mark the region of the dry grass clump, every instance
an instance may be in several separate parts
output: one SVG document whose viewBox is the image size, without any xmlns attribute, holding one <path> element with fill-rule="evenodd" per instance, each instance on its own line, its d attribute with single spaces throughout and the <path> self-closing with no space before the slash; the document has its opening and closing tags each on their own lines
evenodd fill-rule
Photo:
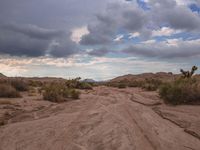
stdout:
<svg viewBox="0 0 200 150">
<path fill-rule="evenodd" d="M 111 87 L 122 88 L 126 88 L 128 85 L 128 83 L 124 82 L 107 82 L 103 84 L 106 86 Z"/>
<path fill-rule="evenodd" d="M 142 88 L 148 91 L 155 91 L 161 86 L 163 82 L 161 80 L 155 79 L 145 79 L 144 83 L 143 81 L 143 84 L 140 85 Z"/>
<path fill-rule="evenodd" d="M 143 87 L 141 86 L 145 83 L 144 82 L 143 80 L 132 80 L 134 81 L 130 81 L 128 84 L 129 87 Z"/>
<path fill-rule="evenodd" d="M 2 99 L 0 101 L 0 105 L 11 105 L 12 104 L 10 100 L 6 100 Z"/>
<path fill-rule="evenodd" d="M 21 96 L 17 90 L 9 84 L 1 83 L 0 84 L 0 97 L 9 98 L 14 98 L 21 97 Z"/>
<path fill-rule="evenodd" d="M 40 81 L 30 80 L 29 79 L 28 84 L 29 86 L 34 87 L 42 87 L 44 83 Z"/>
<path fill-rule="evenodd" d="M 4 78 L 6 79 L 1 79 L 0 82 L 2 84 L 8 84 L 15 88 L 17 91 L 28 91 L 29 89 L 29 87 L 28 82 L 27 82 L 24 80 L 20 78 Z"/>
<path fill-rule="evenodd" d="M 123 88 L 126 88 L 127 86 L 127 85 L 123 83 L 120 83 L 116 86 L 121 89 Z"/>
<path fill-rule="evenodd" d="M 44 88 L 43 97 L 46 101 L 47 100 L 54 102 L 62 102 L 66 101 L 70 99 L 78 99 L 80 94 L 80 92 L 74 89 L 68 88 L 65 84 L 57 83 L 52 83 L 50 84 L 45 87 Z"/>
<path fill-rule="evenodd" d="M 177 80 L 172 82 L 163 84 L 160 89 L 159 92 L 160 95 L 164 100 L 167 103 L 175 105 L 182 104 L 200 104 L 200 84 L 197 80 L 189 78 L 180 78 L 182 79 L 177 79 Z"/>
<path fill-rule="evenodd" d="M 70 89 L 69 92 L 69 97 L 71 97 L 73 99 L 79 99 L 80 93 L 80 92 L 74 89 Z"/>
<path fill-rule="evenodd" d="M 9 81 L 7 81 L 11 83 L 10 84 L 18 91 L 28 91 L 29 89 L 28 83 L 25 81 L 21 79 L 12 79 Z"/>
</svg>

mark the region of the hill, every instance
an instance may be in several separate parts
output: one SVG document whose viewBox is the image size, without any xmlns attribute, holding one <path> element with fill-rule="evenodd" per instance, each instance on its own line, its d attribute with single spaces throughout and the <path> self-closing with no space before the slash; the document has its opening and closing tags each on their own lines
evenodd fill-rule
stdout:
<svg viewBox="0 0 200 150">
<path fill-rule="evenodd" d="M 175 75 L 170 72 L 169 73 L 163 72 L 160 72 L 156 73 L 145 73 L 136 75 L 130 74 L 117 77 L 109 81 L 113 82 L 117 82 L 128 81 L 135 81 L 149 79 L 155 79 L 166 80 L 170 80 L 177 76 L 178 75 Z"/>
<path fill-rule="evenodd" d="M 4 74 L 0 73 L 0 77 L 6 77 Z"/>
</svg>

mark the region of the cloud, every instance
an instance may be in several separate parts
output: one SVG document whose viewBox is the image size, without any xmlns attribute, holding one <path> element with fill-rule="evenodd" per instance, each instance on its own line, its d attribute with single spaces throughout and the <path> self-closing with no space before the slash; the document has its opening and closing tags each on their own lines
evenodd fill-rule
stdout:
<svg viewBox="0 0 200 150">
<path fill-rule="evenodd" d="M 162 42 L 146 42 L 144 45 L 144 42 L 140 44 L 136 44 L 122 50 L 122 52 L 131 55 L 138 56 L 142 56 L 148 58 L 152 58 L 171 59 L 182 59 L 197 58 L 197 60 L 200 56 L 200 50 L 199 52 L 200 46 L 200 41 L 199 39 L 186 41 L 179 39 L 172 39 Z"/>
<path fill-rule="evenodd" d="M 69 56 L 78 52 L 78 49 L 76 45 L 70 38 L 70 33 L 67 33 L 64 31 L 48 29 L 39 27 L 35 25 L 25 24 L 9 24 L 5 25 L 1 25 L 0 28 L 0 53 L 3 54 L 8 54 L 12 56 L 21 56 L 36 57 L 48 55 L 56 57 L 64 57 Z"/>
<path fill-rule="evenodd" d="M 6 30 L 0 29 L 0 53 L 5 54 L 9 54 L 13 56 L 22 56 L 22 55 L 35 57 L 40 56 L 45 54 L 45 51 L 48 47 L 48 43 L 50 43 L 46 40 L 44 40 L 33 38 L 31 38 L 25 35 L 18 32 L 14 32 L 11 30 Z"/>
<path fill-rule="evenodd" d="M 178 72 L 180 67 L 182 68 L 184 65 L 184 68 L 189 66 L 187 62 L 183 63 L 170 62 L 164 61 L 160 62 L 160 61 L 145 60 L 134 57 L 120 58 L 96 57 L 89 57 L 89 59 L 87 55 L 77 55 L 71 58 L 51 58 L 47 57 L 29 58 L 23 57 L 25 58 L 17 57 L 10 58 L 6 57 L 1 57 L 0 62 L 1 72 L 9 76 L 27 76 L 31 77 L 36 76 L 49 76 L 69 78 L 74 78 L 80 76 L 83 78 L 91 78 L 99 80 L 103 80 L 110 79 L 114 77 L 128 73 L 133 73 L 135 74 L 143 72 L 157 72 L 161 71 L 166 70 L 174 72 Z M 123 67 L 123 73 L 121 70 Z M 71 70 L 73 67 L 73 71 Z M 87 60 L 87 62 L 84 61 Z M 40 72 L 40 74 L 37 73 Z"/>
<path fill-rule="evenodd" d="M 176 33 L 187 31 L 185 32 L 194 32 L 200 30 L 200 18 L 198 14 L 192 11 L 186 6 L 178 4 L 175 0 L 153 0 L 151 1 L 143 1 L 151 8 L 148 10 L 144 10 L 135 3 L 130 2 L 128 3 L 112 3 L 108 5 L 106 10 L 102 13 L 96 14 L 96 20 L 88 24 L 88 29 L 89 33 L 81 38 L 80 44 L 90 46 L 97 45 L 101 45 L 105 44 L 108 45 L 113 43 L 113 38 L 120 34 L 117 32 L 121 30 L 124 32 L 134 33 L 138 33 L 138 37 L 141 39 L 149 39 L 153 36 L 170 36 Z"/>
<path fill-rule="evenodd" d="M 96 15 L 97 22 L 89 24 L 88 27 L 89 34 L 83 36 L 80 42 L 80 44 L 87 45 L 95 45 L 108 43 L 112 42 L 113 37 L 116 31 L 116 24 L 114 19 L 106 15 L 105 15 L 100 14 Z"/>
<path fill-rule="evenodd" d="M 155 44 L 156 42 L 156 40 L 152 39 L 150 40 L 149 40 L 141 42 L 143 44 Z"/>
<path fill-rule="evenodd" d="M 152 32 L 152 36 L 170 36 L 174 34 L 182 32 L 179 30 L 175 30 L 168 27 L 163 27 L 158 30 L 153 30 Z"/>
<path fill-rule="evenodd" d="M 200 29 L 200 18 L 198 14 L 194 12 L 191 11 L 187 6 L 177 5 L 176 1 L 174 0 L 168 0 L 162 1 L 164 0 L 153 0 L 148 2 L 148 3 L 151 7 L 151 9 L 150 13 L 152 17 L 152 22 L 153 20 L 154 25 L 159 26 L 163 26 L 163 24 L 165 24 L 169 26 L 170 28 L 178 30 L 193 31 L 199 31 Z"/>
<path fill-rule="evenodd" d="M 3 24 L 2 29 L 14 32 L 23 34 L 29 37 L 30 38 L 40 39 L 44 40 L 48 40 L 53 38 L 58 37 L 61 35 L 62 35 L 62 31 L 49 29 L 42 28 L 35 25 L 29 24 L 24 25 L 24 24 L 19 25 L 17 24 L 12 24 L 14 23 L 10 24 L 4 25 Z"/>
<path fill-rule="evenodd" d="M 161 71 L 163 68 L 168 69 L 173 66 L 177 67 L 181 64 L 172 63 L 178 61 L 190 63 L 200 58 L 199 46 L 200 16 L 197 12 L 193 12 L 189 6 L 190 4 L 200 5 L 199 0 L 108 0 L 103 0 L 99 1 L 89 0 L 62 0 L 58 1 L 50 0 L 33 0 L 35 1 L 20 0 L 20 3 L 12 0 L 0 1 L 0 56 L 4 58 L 7 54 L 9 58 L 14 58 L 18 57 L 18 61 L 10 60 L 5 63 L 5 58 L 1 62 L 4 73 L 16 67 L 12 74 L 17 74 L 22 72 L 22 75 L 38 75 L 34 72 L 37 68 L 40 75 L 63 75 L 74 76 L 77 74 L 82 74 L 87 77 L 107 78 L 126 73 L 137 73 L 151 71 Z M 196 39 L 194 40 L 182 40 L 184 39 Z M 123 73 L 120 68 L 124 69 Z"/>
<path fill-rule="evenodd" d="M 49 46 L 49 49 L 47 54 L 51 55 L 49 56 L 60 57 L 68 57 L 75 54 L 79 53 L 80 51 L 76 43 L 72 41 L 71 40 L 69 34 L 68 36 L 60 37 L 60 38 L 55 40 L 54 43 Z"/>
<path fill-rule="evenodd" d="M 116 42 L 117 42 L 121 41 L 124 37 L 124 35 L 117 35 L 117 37 L 113 40 Z"/>
<path fill-rule="evenodd" d="M 78 43 L 82 40 L 81 39 L 83 36 L 88 34 L 89 32 L 86 26 L 82 26 L 84 27 L 74 28 L 72 31 L 71 40 L 77 43 Z"/>
<path fill-rule="evenodd" d="M 128 38 L 130 39 L 138 37 L 140 34 L 141 33 L 135 32 L 133 33 L 129 33 L 129 37 Z"/>
<path fill-rule="evenodd" d="M 145 37 L 151 35 L 150 31 L 144 26 L 146 25 L 148 20 L 146 15 L 144 11 L 138 7 L 135 3 L 110 3 L 112 4 L 108 5 L 106 10 L 104 13 L 98 14 L 96 16 L 96 21 L 92 23 L 88 24 L 88 26 L 89 34 L 83 36 L 80 42 L 80 44 L 85 45 L 92 45 L 109 44 L 113 42 L 113 37 L 115 37 L 118 31 L 118 30 L 122 29 L 128 32 L 139 32 L 141 35 L 141 37 Z"/>
<path fill-rule="evenodd" d="M 147 18 L 146 14 L 140 9 L 136 7 L 135 8 L 127 10 L 123 10 L 122 13 L 122 17 L 124 18 L 123 20 L 122 27 L 127 30 L 130 31 L 135 32 L 133 31 L 137 32 L 143 29 L 143 28 L 148 21 Z"/>
<path fill-rule="evenodd" d="M 106 48 L 102 48 L 98 49 L 92 50 L 88 52 L 89 55 L 94 56 L 100 57 L 104 56 L 110 52 L 112 52 Z"/>
<path fill-rule="evenodd" d="M 179 5 L 187 5 L 185 6 L 192 4 L 200 4 L 200 0 L 175 0 L 178 6 Z"/>
</svg>

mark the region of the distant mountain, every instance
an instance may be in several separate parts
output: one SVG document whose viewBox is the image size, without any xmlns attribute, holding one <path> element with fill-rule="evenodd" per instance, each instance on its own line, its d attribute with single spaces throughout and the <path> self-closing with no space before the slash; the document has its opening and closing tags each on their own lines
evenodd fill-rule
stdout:
<svg viewBox="0 0 200 150">
<path fill-rule="evenodd" d="M 82 82 L 93 83 L 97 82 L 96 81 L 92 79 L 85 79 L 83 80 L 82 81 Z"/>
<path fill-rule="evenodd" d="M 163 72 L 160 72 L 156 73 L 145 73 L 136 75 L 130 74 L 117 77 L 109 81 L 113 82 L 128 81 L 140 80 L 151 79 L 149 78 L 154 79 L 161 79 L 162 81 L 162 79 L 166 80 L 171 79 L 176 75 L 173 75 L 170 71 L 169 73 Z"/>
</svg>

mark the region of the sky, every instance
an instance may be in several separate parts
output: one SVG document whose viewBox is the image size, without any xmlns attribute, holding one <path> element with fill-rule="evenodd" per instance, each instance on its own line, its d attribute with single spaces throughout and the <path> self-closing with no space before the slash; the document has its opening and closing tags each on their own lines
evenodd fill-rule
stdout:
<svg viewBox="0 0 200 150">
<path fill-rule="evenodd" d="M 77 77 L 86 78 L 91 78 L 97 80 L 105 80 L 126 74 L 137 74 L 147 72 L 168 72 L 179 73 L 180 68 L 188 70 L 194 65 L 200 67 L 200 0 L 41 0 L 0 0 L 0 72 L 8 76 L 42 77 L 46 76 L 53 77 L 73 78 Z"/>
</svg>

